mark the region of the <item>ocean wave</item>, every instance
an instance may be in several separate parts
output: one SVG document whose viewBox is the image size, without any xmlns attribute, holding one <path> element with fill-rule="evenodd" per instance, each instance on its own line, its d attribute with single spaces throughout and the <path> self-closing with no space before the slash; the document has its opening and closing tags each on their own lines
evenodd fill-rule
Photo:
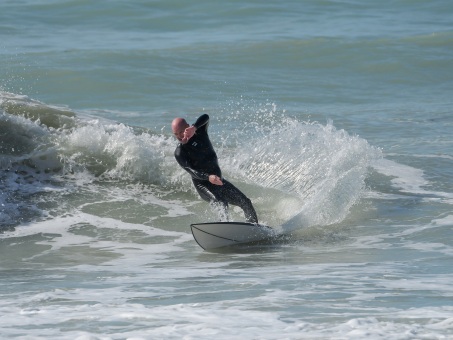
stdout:
<svg viewBox="0 0 453 340">
<path fill-rule="evenodd" d="M 35 195 L 64 190 L 68 192 L 80 190 L 80 185 L 84 186 L 95 181 L 99 183 L 113 181 L 140 183 L 174 189 L 178 192 L 191 190 L 190 178 L 175 162 L 173 152 L 176 142 L 172 136 L 118 123 L 77 114 L 67 109 L 48 106 L 25 97 L 8 94 L 2 97 L 0 119 L 0 128 L 2 138 L 1 151 L 3 204 L 12 204 L 9 210 L 4 208 L 3 224 L 11 225 L 16 216 L 28 216 L 25 220 L 36 216 Z M 267 211 L 279 211 L 279 217 L 270 221 L 277 224 L 288 218 L 297 225 L 330 224 L 342 221 L 365 190 L 365 180 L 371 162 L 381 156 L 380 151 L 372 147 L 361 137 L 349 135 L 345 130 L 337 130 L 330 121 L 325 125 L 313 122 L 301 122 L 285 116 L 284 111 L 278 111 L 275 104 L 270 103 L 252 108 L 243 106 L 241 110 L 255 110 L 251 115 L 235 114 L 236 109 L 225 110 L 222 114 L 224 118 L 212 132 L 213 142 L 217 145 L 222 167 L 226 175 L 236 181 L 241 181 L 251 188 L 249 192 L 264 203 Z M 30 214 L 19 213 L 13 206 L 20 203 L 24 207 L 29 207 Z M 231 132 L 224 138 L 222 128 Z M 275 198 L 265 202 L 267 197 Z"/>
<path fill-rule="evenodd" d="M 165 164 L 165 152 L 168 148 L 169 138 L 150 134 L 146 130 L 75 114 L 67 109 L 47 105 L 23 96 L 2 92 L 0 96 L 0 163 L 1 167 L 0 182 L 2 193 L 0 197 L 0 225 L 6 227 L 28 222 L 32 219 L 45 217 L 47 213 L 38 207 L 39 196 L 61 191 L 70 192 L 77 189 L 80 183 L 108 180 L 137 181 L 147 183 L 163 184 L 167 179 L 162 168 Z"/>
</svg>

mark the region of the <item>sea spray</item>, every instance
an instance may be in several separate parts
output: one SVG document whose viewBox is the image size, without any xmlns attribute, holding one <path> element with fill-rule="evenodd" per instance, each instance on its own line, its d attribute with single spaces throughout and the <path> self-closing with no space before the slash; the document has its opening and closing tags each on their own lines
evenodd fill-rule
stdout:
<svg viewBox="0 0 453 340">
<path fill-rule="evenodd" d="M 371 162 L 381 157 L 380 150 L 369 145 L 367 141 L 357 136 L 350 135 L 345 130 L 337 130 L 330 120 L 324 125 L 317 122 L 301 122 L 289 117 L 285 117 L 277 111 L 275 105 L 269 105 L 265 108 L 254 112 L 255 120 L 243 125 L 236 138 L 241 139 L 243 143 L 232 150 L 225 162 L 225 167 L 228 172 L 266 189 L 274 189 L 281 192 L 281 198 L 285 203 L 277 202 L 270 208 L 286 210 L 278 214 L 283 217 L 290 221 L 283 221 L 288 228 L 298 228 L 309 225 L 325 225 L 339 222 L 346 217 L 351 207 L 358 201 L 365 189 L 365 181 Z"/>
</svg>

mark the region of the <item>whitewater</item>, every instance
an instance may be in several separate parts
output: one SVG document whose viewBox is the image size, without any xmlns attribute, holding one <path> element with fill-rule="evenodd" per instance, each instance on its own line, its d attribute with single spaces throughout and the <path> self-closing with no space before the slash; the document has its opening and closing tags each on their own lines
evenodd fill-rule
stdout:
<svg viewBox="0 0 453 340">
<path fill-rule="evenodd" d="M 262 2 L 158 1 L 27 1 L 4 1 L 0 14 L 0 320 L 1 339 L 399 339 L 453 339 L 453 180 L 452 98 L 453 78 L 451 11 L 450 1 L 283 1 L 275 4 Z M 199 197 L 187 173 L 177 165 L 173 154 L 177 143 L 170 129 L 172 118 L 183 115 L 191 124 L 204 112 L 211 116 L 209 131 L 224 176 L 252 200 L 261 223 L 274 227 L 278 234 L 275 242 L 206 252 L 193 241 L 189 224 L 218 220 L 217 212 Z M 230 219 L 244 221 L 242 210 L 231 206 Z"/>
</svg>

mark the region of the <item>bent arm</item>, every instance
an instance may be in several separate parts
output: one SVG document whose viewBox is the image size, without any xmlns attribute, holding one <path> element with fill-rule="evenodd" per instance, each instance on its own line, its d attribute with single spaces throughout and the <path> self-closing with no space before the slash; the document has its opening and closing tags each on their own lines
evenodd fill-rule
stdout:
<svg viewBox="0 0 453 340">
<path fill-rule="evenodd" d="M 207 129 L 209 124 L 209 117 L 207 114 L 203 114 L 205 115 L 200 116 L 195 123 L 191 126 L 186 128 L 184 132 L 184 138 L 180 141 L 184 144 L 188 142 L 194 135 L 198 129 L 204 127 L 204 132 L 207 133 Z"/>
<path fill-rule="evenodd" d="M 210 118 L 208 114 L 204 114 L 200 116 L 193 125 L 197 130 L 203 127 L 204 127 L 205 130 L 207 130 L 209 124 L 209 120 Z"/>
</svg>

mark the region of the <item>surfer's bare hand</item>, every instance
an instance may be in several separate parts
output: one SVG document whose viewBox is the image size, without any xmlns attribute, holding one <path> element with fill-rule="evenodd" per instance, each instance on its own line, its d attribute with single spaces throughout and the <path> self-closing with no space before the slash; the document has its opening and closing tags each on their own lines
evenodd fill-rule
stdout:
<svg viewBox="0 0 453 340">
<path fill-rule="evenodd" d="M 223 183 L 220 177 L 219 177 L 215 175 L 210 175 L 209 178 L 210 183 L 217 185 L 223 185 Z"/>
<path fill-rule="evenodd" d="M 183 145 L 184 144 L 187 143 L 190 138 L 192 138 L 195 133 L 196 129 L 196 127 L 194 126 L 190 126 L 184 130 L 184 136 L 182 140 Z"/>
</svg>

